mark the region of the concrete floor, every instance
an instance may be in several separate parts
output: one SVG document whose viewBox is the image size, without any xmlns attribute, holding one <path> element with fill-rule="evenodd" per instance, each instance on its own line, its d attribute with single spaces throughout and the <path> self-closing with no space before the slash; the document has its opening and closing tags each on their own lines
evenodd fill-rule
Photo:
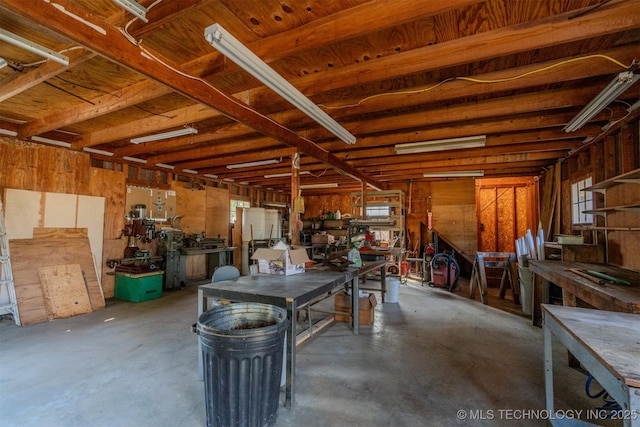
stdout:
<svg viewBox="0 0 640 427">
<path fill-rule="evenodd" d="M 489 307 L 466 298 L 466 291 L 454 294 L 411 282 L 400 287 L 398 304 L 380 304 L 375 309 L 375 325 L 362 328 L 360 336 L 354 336 L 345 322 L 333 324 L 298 348 L 296 409 L 279 408 L 277 426 L 544 426 L 545 419 L 517 420 L 528 413 L 516 411 L 544 410 L 544 392 L 542 331 L 525 318 Z M 192 427 L 205 425 L 204 388 L 197 375 L 197 335 L 190 331 L 196 319 L 196 286 L 184 290 L 167 293 L 160 299 L 139 304 L 116 300 L 108 301 L 106 310 L 28 327 L 16 327 L 10 319 L 0 320 L 0 424 L 4 426 L 110 426 Z M 557 409 L 592 409 L 602 403 L 584 396 L 585 375 L 565 365 L 566 352 L 555 344 Z M 468 420 L 472 412 L 482 420 Z M 464 420 L 458 416 L 458 410 L 468 415 Z"/>
</svg>

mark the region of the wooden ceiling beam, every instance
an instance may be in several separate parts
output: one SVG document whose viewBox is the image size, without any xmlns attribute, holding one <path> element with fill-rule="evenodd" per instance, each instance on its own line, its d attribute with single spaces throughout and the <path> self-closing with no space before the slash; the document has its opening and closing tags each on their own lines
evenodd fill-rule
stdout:
<svg viewBox="0 0 640 427">
<path fill-rule="evenodd" d="M 69 59 L 69 66 L 67 67 L 53 61 L 47 61 L 35 68 L 29 68 L 23 71 L 13 73 L 0 83 L 0 103 L 41 83 L 55 76 L 96 56 L 94 53 L 83 49 L 73 49 L 65 54 Z"/>
<path fill-rule="evenodd" d="M 85 25 L 80 25 L 76 19 L 70 17 L 52 5 L 46 4 L 38 8 L 32 8 L 20 0 L 5 0 L 1 6 L 30 19 L 36 23 L 57 32 L 87 48 L 105 57 L 152 79 L 168 86 L 182 95 L 222 112 L 226 115 L 282 142 L 287 145 L 298 148 L 300 152 L 308 154 L 363 181 L 382 188 L 382 185 L 315 144 L 253 110 L 246 105 L 210 86 L 182 75 L 159 63 L 158 59 L 174 69 L 180 69 L 180 66 L 148 50 L 143 52 L 139 46 L 134 46 L 118 32 L 105 22 L 96 22 L 97 18 L 84 13 L 78 17 L 101 27 L 104 31 L 104 35 Z M 58 0 L 62 6 L 69 5 L 67 0 Z"/>
<path fill-rule="evenodd" d="M 535 50 L 627 30 L 637 29 L 640 25 L 640 16 L 637 12 L 637 2 L 622 0 L 613 0 L 596 9 L 584 9 L 585 13 L 574 11 L 555 15 L 521 25 L 515 25 L 435 44 L 334 69 L 324 78 L 320 75 L 311 75 L 295 80 L 296 87 L 308 96 L 319 93 L 388 79 L 390 72 L 396 78 L 416 73 L 421 73 L 492 59 L 501 56 Z"/>
</svg>

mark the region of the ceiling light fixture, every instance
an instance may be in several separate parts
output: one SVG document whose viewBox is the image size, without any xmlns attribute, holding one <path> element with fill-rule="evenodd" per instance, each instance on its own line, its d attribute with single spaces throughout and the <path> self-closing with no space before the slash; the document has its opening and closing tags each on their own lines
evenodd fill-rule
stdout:
<svg viewBox="0 0 640 427">
<path fill-rule="evenodd" d="M 56 52 L 17 35 L 0 28 L 0 39 L 8 43 L 51 60 L 65 66 L 69 66 L 69 58 Z"/>
<path fill-rule="evenodd" d="M 131 143 L 137 144 L 146 142 L 150 142 L 155 141 L 172 138 L 193 134 L 198 134 L 198 129 L 188 126 L 183 128 L 175 130 L 157 134 L 149 135 L 143 137 L 139 137 L 131 139 Z"/>
<path fill-rule="evenodd" d="M 246 168 L 250 167 L 268 165 L 273 164 L 277 164 L 281 162 L 281 159 L 271 159 L 267 160 L 263 160 L 251 162 L 236 164 L 226 165 L 227 169 L 233 169 Z"/>
<path fill-rule="evenodd" d="M 286 173 L 281 173 L 264 175 L 264 178 L 273 178 L 288 177 L 292 175 L 291 171 Z M 311 172 L 309 171 L 302 171 L 298 173 L 300 174 L 298 175 L 304 175 L 311 174 Z"/>
<path fill-rule="evenodd" d="M 123 160 L 145 164 L 147 163 L 147 160 L 145 160 L 133 157 L 125 156 L 123 156 Z"/>
<path fill-rule="evenodd" d="M 218 177 L 217 175 L 211 174 L 204 174 L 203 176 L 214 179 L 217 179 Z"/>
<path fill-rule="evenodd" d="M 32 136 L 31 139 L 33 141 L 45 143 L 62 147 L 69 148 L 71 147 L 71 144 L 67 142 L 56 140 L 51 139 L 43 137 L 36 136 Z"/>
<path fill-rule="evenodd" d="M 216 23 L 206 28 L 204 32 L 205 40 L 232 61 L 321 125 L 347 144 L 352 144 L 356 143 L 356 138 L 341 125 L 316 105 L 234 37 L 220 25 Z"/>
<path fill-rule="evenodd" d="M 119 6 L 128 11 L 135 16 L 144 22 L 148 23 L 146 16 L 147 9 L 135 1 L 133 0 L 111 0 Z"/>
<path fill-rule="evenodd" d="M 460 171 L 440 172 L 436 172 L 424 173 L 422 177 L 429 178 L 439 178 L 462 177 L 479 177 L 484 176 L 484 170 L 470 170 L 466 171 Z"/>
<path fill-rule="evenodd" d="M 600 112 L 631 86 L 640 78 L 640 74 L 635 74 L 631 71 L 627 71 L 618 74 L 605 88 L 602 92 L 601 92 L 574 117 L 563 129 L 566 133 L 575 131 L 579 129 Z"/>
<path fill-rule="evenodd" d="M 162 163 L 157 163 L 155 164 L 158 168 L 159 167 L 165 168 L 173 170 L 174 168 L 174 166 Z"/>
<path fill-rule="evenodd" d="M 108 156 L 112 156 L 115 154 L 114 153 L 103 150 L 96 149 L 89 147 L 83 147 L 83 151 L 90 153 Z"/>
<path fill-rule="evenodd" d="M 198 174 L 198 171 L 190 169 L 183 169 L 182 172 L 193 174 Z"/>
<path fill-rule="evenodd" d="M 318 184 L 314 184 L 300 185 L 299 188 L 302 189 L 312 189 L 333 188 L 337 188 L 339 184 L 335 183 L 322 183 Z"/>
<path fill-rule="evenodd" d="M 18 134 L 18 132 L 10 130 L 4 129 L 0 129 L 0 134 L 9 136 L 16 137 Z"/>
<path fill-rule="evenodd" d="M 475 136 L 428 141 L 412 143 L 400 144 L 394 146 L 396 154 L 406 154 L 430 152 L 449 150 L 484 147 L 486 143 L 486 135 L 478 135 L 480 136 Z"/>
<path fill-rule="evenodd" d="M 1 57 L 0 58 L 0 69 L 1 69 L 8 65 L 8 64 L 7 60 Z"/>
</svg>

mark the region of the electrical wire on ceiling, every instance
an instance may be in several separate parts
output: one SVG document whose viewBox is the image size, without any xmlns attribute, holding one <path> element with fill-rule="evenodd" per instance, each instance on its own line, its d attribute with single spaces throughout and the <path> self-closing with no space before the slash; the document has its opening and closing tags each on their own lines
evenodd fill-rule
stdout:
<svg viewBox="0 0 640 427">
<path fill-rule="evenodd" d="M 499 79 L 481 79 L 463 76 L 449 78 L 429 87 L 417 90 L 401 91 L 377 94 L 366 97 L 355 103 L 335 106 L 329 106 L 321 104 L 318 105 L 328 110 L 348 108 L 353 108 L 361 105 L 367 101 L 376 98 L 390 96 L 411 95 L 423 93 L 433 90 L 449 82 L 459 80 L 485 84 L 499 83 L 517 80 L 538 73 L 547 71 L 560 66 L 579 61 L 594 59 L 605 59 L 614 63 L 624 69 L 628 69 L 633 65 L 627 66 L 614 58 L 600 54 L 593 54 L 585 56 L 562 61 L 515 76 Z"/>
</svg>

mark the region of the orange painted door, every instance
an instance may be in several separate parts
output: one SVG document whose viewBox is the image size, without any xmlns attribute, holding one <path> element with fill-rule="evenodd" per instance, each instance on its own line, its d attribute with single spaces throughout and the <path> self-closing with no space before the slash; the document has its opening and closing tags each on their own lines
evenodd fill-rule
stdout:
<svg viewBox="0 0 640 427">
<path fill-rule="evenodd" d="M 515 240 L 519 237 L 525 235 L 527 229 L 532 227 L 537 217 L 531 194 L 533 184 L 529 180 L 522 182 L 514 182 L 494 180 L 479 180 L 476 184 L 476 201 L 478 225 L 478 252 L 515 252 Z"/>
</svg>

